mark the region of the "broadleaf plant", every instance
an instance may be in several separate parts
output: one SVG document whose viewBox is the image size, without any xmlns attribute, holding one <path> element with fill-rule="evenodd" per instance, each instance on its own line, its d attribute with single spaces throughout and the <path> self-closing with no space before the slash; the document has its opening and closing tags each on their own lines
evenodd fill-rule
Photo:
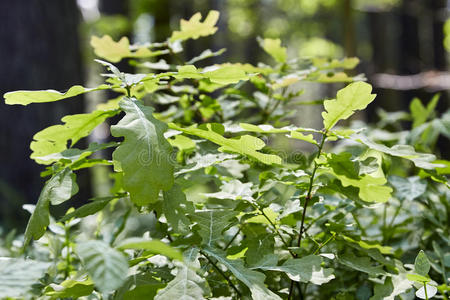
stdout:
<svg viewBox="0 0 450 300">
<path fill-rule="evenodd" d="M 346 72 L 359 64 L 359 59 L 293 58 L 279 39 L 259 38 L 259 44 L 271 58 L 271 64 L 227 63 L 202 67 L 224 51 L 207 49 L 193 57 L 184 57 L 184 41 L 211 35 L 217 31 L 218 11 L 210 11 L 204 20 L 199 13 L 180 23 L 180 27 L 167 40 L 156 43 L 133 45 L 127 37 L 114 41 L 110 36 L 92 37 L 91 44 L 100 64 L 107 70 L 105 83 L 93 88 L 76 85 L 63 93 L 51 90 L 9 92 L 4 95 L 5 103 L 22 105 L 58 101 L 89 92 L 109 89 L 117 95 L 90 112 L 62 117 L 63 124 L 51 126 L 38 132 L 31 143 L 32 159 L 46 167 L 41 176 L 48 177 L 36 205 L 26 207 L 32 214 L 23 238 L 12 233 L 3 239 L 0 253 L 7 253 L 0 260 L 0 296 L 14 298 L 71 299 L 405 299 L 439 297 L 448 300 L 450 196 L 448 186 L 449 162 L 432 153 L 437 139 L 448 137 L 449 112 L 431 121 L 438 98 L 426 106 L 418 98 L 411 103 L 411 113 L 396 114 L 380 111 L 381 121 L 375 125 L 363 123 L 353 116 L 373 103 L 376 96 L 362 75 L 353 76 Z M 51 207 L 69 203 L 78 190 L 75 173 L 84 168 L 107 170 L 112 181 L 110 192 L 91 199 L 81 199 L 81 207 L 68 209 L 64 215 L 52 216 Z M 308 89 L 308 82 L 340 84 L 336 97 L 330 100 L 304 101 L 298 84 Z M 111 143 L 99 143 L 92 139 L 85 149 L 75 148 L 79 141 L 85 140 L 99 125 L 110 128 Z M 399 115 L 411 122 L 412 131 L 390 132 Z M 122 73 L 114 63 L 130 60 L 137 68 L 138 74 Z M 305 113 L 306 106 L 323 104 L 322 114 Z M 301 127 L 305 115 L 316 121 L 316 128 Z"/>
</svg>

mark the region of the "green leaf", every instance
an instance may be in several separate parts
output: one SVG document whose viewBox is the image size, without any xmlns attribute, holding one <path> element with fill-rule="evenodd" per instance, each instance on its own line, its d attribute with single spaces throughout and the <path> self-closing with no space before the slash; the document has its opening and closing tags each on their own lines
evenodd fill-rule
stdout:
<svg viewBox="0 0 450 300">
<path fill-rule="evenodd" d="M 13 258 L 0 257 L 0 298 L 3 299 L 20 298 L 24 297 L 34 284 L 37 284 L 40 278 L 44 276 L 44 274 L 51 264 L 47 262 L 35 261 L 34 260 Z"/>
<path fill-rule="evenodd" d="M 420 283 L 429 282 L 430 280 L 429 278 L 421 275 L 415 274 L 406 274 L 406 278 L 411 281 L 414 281 Z"/>
<path fill-rule="evenodd" d="M 123 298 L 125 300 L 147 299 L 155 299 L 155 297 L 158 291 L 166 286 L 162 283 L 151 283 L 149 284 L 145 284 L 139 285 L 132 289 L 125 292 Z"/>
<path fill-rule="evenodd" d="M 359 257 L 350 253 L 351 252 L 347 252 L 339 257 L 339 262 L 346 266 L 358 271 L 366 273 L 374 276 L 386 274 L 386 272 L 384 271 L 382 266 L 374 266 L 371 261 L 368 257 Z"/>
<path fill-rule="evenodd" d="M 84 267 L 94 282 L 97 289 L 103 292 L 110 292 L 120 287 L 125 282 L 128 270 L 128 262 L 124 255 L 118 251 L 112 248 L 107 244 L 101 241 L 91 240 L 92 241 L 83 242 L 76 245 L 76 252 L 82 262 Z"/>
<path fill-rule="evenodd" d="M 431 266 L 429 261 L 424 251 L 422 250 L 421 249 L 415 260 L 414 268 L 416 273 L 423 276 L 427 276 Z"/>
<path fill-rule="evenodd" d="M 221 187 L 221 191 L 214 193 L 206 193 L 202 195 L 210 198 L 223 199 L 241 200 L 241 199 L 249 201 L 256 201 L 252 196 L 254 192 L 250 189 L 253 185 L 251 182 L 247 183 L 243 183 L 236 179 L 223 183 Z"/>
<path fill-rule="evenodd" d="M 252 296 L 252 300 L 282 300 L 279 296 L 275 294 L 266 287 L 264 283 L 265 275 L 262 273 L 246 268 L 241 260 L 231 260 L 227 259 L 225 253 L 219 250 L 205 249 L 206 254 L 216 259 L 220 263 L 224 265 L 235 277 L 246 285 L 250 289 Z"/>
<path fill-rule="evenodd" d="M 151 57 L 167 53 L 169 51 L 165 50 L 152 51 L 145 46 L 135 47 L 131 51 L 129 39 L 127 37 L 123 37 L 116 43 L 109 35 L 105 35 L 100 38 L 96 36 L 91 37 L 90 43 L 94 51 L 97 56 L 107 60 L 115 63 L 120 61 L 124 58 L 142 58 Z"/>
<path fill-rule="evenodd" d="M 214 68 L 214 70 L 204 71 L 203 75 L 207 78 L 213 83 L 226 85 L 231 84 L 237 83 L 242 80 L 248 80 L 249 78 L 246 73 L 246 72 L 241 69 L 234 66 L 224 66 L 222 67 Z"/>
<path fill-rule="evenodd" d="M 437 290 L 436 286 L 426 284 L 426 285 L 417 290 L 415 294 L 418 298 L 423 299 L 430 299 L 436 295 L 437 291 Z M 426 292 L 425 290 L 426 288 Z"/>
<path fill-rule="evenodd" d="M 172 227 L 175 232 L 186 234 L 192 231 L 190 228 L 191 223 L 187 215 L 189 214 L 193 214 L 195 209 L 193 203 L 187 201 L 185 195 L 179 186 L 175 184 L 169 191 L 165 191 L 163 194 L 164 199 L 163 204 L 163 211 L 166 218 L 168 222 Z"/>
<path fill-rule="evenodd" d="M 53 299 L 71 298 L 75 299 L 79 298 L 83 296 L 87 296 L 91 295 L 94 289 L 94 285 L 91 279 L 80 281 L 72 279 L 67 279 L 57 286 L 51 286 L 57 288 L 47 292 L 45 294 L 49 296 Z"/>
<path fill-rule="evenodd" d="M 355 161 L 351 160 L 353 154 L 346 152 L 338 154 L 331 154 L 327 156 L 327 161 L 329 165 L 333 170 L 336 174 L 345 176 L 345 177 L 353 179 L 359 179 L 359 164 Z"/>
<path fill-rule="evenodd" d="M 203 244 L 207 245 L 211 247 L 219 240 L 222 238 L 222 232 L 233 225 L 234 221 L 233 220 L 237 214 L 239 213 L 231 210 L 205 210 L 201 211 L 196 211 L 192 216 L 191 214 L 191 219 L 198 224 L 198 232 L 202 239 Z"/>
<path fill-rule="evenodd" d="M 259 38 L 258 40 L 262 48 L 279 63 L 285 63 L 287 59 L 287 50 L 286 48 L 281 46 L 281 40 L 279 39 L 271 39 L 267 38 L 265 39 L 261 39 Z"/>
<path fill-rule="evenodd" d="M 203 23 L 201 20 L 202 17 L 200 13 L 195 14 L 188 20 L 181 19 L 180 22 L 181 31 L 173 31 L 170 41 L 173 42 L 179 40 L 183 41 L 189 39 L 197 39 L 200 37 L 212 35 L 219 29 L 215 26 L 218 20 L 219 16 L 219 12 L 214 10 L 210 10 Z"/>
<path fill-rule="evenodd" d="M 270 266 L 258 267 L 264 270 L 280 271 L 286 273 L 290 279 L 298 282 L 302 282 L 306 283 L 310 282 L 316 285 L 321 285 L 330 281 L 336 277 L 333 274 L 334 269 L 328 268 L 324 268 L 321 266 L 322 262 L 322 258 L 318 256 L 314 255 L 309 255 L 299 259 L 289 259 L 284 262 L 282 266 Z"/>
<path fill-rule="evenodd" d="M 324 107 L 326 111 L 322 112 L 324 128 L 329 131 L 338 121 L 348 119 L 356 110 L 360 110 L 364 109 L 375 99 L 376 95 L 371 93 L 372 89 L 371 85 L 364 82 L 355 82 L 338 91 L 336 99 L 324 101 Z"/>
<path fill-rule="evenodd" d="M 213 52 L 209 49 L 204 50 L 201 54 L 191 59 L 185 64 L 190 65 L 202 60 L 212 57 L 218 56 L 224 53 L 227 50 L 224 48 L 220 49 L 220 50 Z"/>
<path fill-rule="evenodd" d="M 30 91 L 22 90 L 11 92 L 4 94 L 5 103 L 11 105 L 18 104 L 23 105 L 27 105 L 31 103 L 41 103 L 58 101 L 64 99 L 72 97 L 89 92 L 100 90 L 111 89 L 111 86 L 103 84 L 95 88 L 86 88 L 82 86 L 78 85 L 72 86 L 67 92 L 63 93 L 53 90 L 46 90 Z"/>
<path fill-rule="evenodd" d="M 72 212 L 62 217 L 58 222 L 65 222 L 73 218 L 83 218 L 87 216 L 92 215 L 100 211 L 110 202 L 114 199 L 118 198 L 113 196 L 111 197 L 107 197 L 99 199 L 95 199 L 95 200 L 76 209 Z"/>
<path fill-rule="evenodd" d="M 419 176 L 415 176 L 404 178 L 397 176 L 390 176 L 389 179 L 389 183 L 394 187 L 396 191 L 395 193 L 397 197 L 401 200 L 407 200 L 411 201 L 419 197 L 425 193 L 427 186 L 426 181 L 421 180 Z"/>
<path fill-rule="evenodd" d="M 34 152 L 31 157 L 37 162 L 41 164 L 45 164 L 47 165 L 59 161 L 63 163 L 71 163 L 70 167 L 73 171 L 80 167 L 79 165 L 84 163 L 87 159 L 87 157 L 98 151 L 117 146 L 119 143 L 113 142 L 102 144 L 95 143 L 90 143 L 87 149 L 70 148 L 63 151 L 42 156 L 33 156 Z M 52 151 L 56 149 L 50 149 Z"/>
<path fill-rule="evenodd" d="M 168 257 L 174 259 L 182 260 L 183 258 L 182 254 L 176 249 L 168 245 L 161 241 L 157 240 L 150 240 L 142 238 L 129 238 L 120 242 L 117 246 L 118 249 L 127 249 L 146 250 L 154 254 L 160 254 Z"/>
<path fill-rule="evenodd" d="M 135 99 L 125 98 L 119 104 L 121 108 L 126 114 L 117 125 L 111 126 L 111 134 L 116 137 L 124 137 L 124 140 L 118 148 L 113 152 L 113 158 L 116 169 L 121 169 L 124 174 L 123 180 L 124 188 L 130 193 L 130 197 L 133 202 L 138 205 L 145 205 L 157 201 L 160 190 L 169 190 L 173 184 L 173 174 L 174 166 L 171 158 L 172 148 L 163 135 L 167 128 L 166 124 L 154 118 L 152 114 L 153 108 L 145 106 Z"/>
<path fill-rule="evenodd" d="M 211 83 L 223 85 L 233 84 L 237 83 L 242 80 L 248 80 L 249 78 L 245 71 L 238 67 L 232 65 L 226 66 L 213 66 L 200 70 L 191 65 L 178 66 L 178 73 L 173 75 L 176 79 L 209 79 Z"/>
<path fill-rule="evenodd" d="M 35 208 L 29 220 L 25 231 L 24 240 L 24 247 L 26 247 L 33 237 L 36 241 L 43 236 L 49 223 L 49 208 L 50 202 L 54 205 L 60 204 L 70 199 L 75 194 L 78 192 L 78 188 L 75 175 L 70 169 L 66 168 L 56 173 L 47 181 L 42 190 Z"/>
<path fill-rule="evenodd" d="M 344 187 L 353 186 L 359 188 L 359 196 L 363 201 L 370 202 L 375 202 L 382 203 L 386 202 L 391 198 L 392 188 L 385 185 L 387 179 L 383 177 L 375 177 L 367 174 L 360 177 L 360 179 L 352 179 L 347 177 L 343 175 L 335 174 L 335 175 L 341 182 Z"/>
<path fill-rule="evenodd" d="M 436 156 L 432 154 L 426 153 L 421 153 L 415 152 L 414 146 L 406 145 L 395 145 L 390 148 L 384 145 L 376 143 L 370 140 L 366 137 L 362 135 L 357 135 L 352 138 L 370 148 L 389 155 L 403 158 L 412 161 L 417 167 L 425 169 L 443 168 L 445 165 L 435 163 L 431 163 L 436 160 Z"/>
<path fill-rule="evenodd" d="M 40 131 L 33 136 L 33 141 L 30 145 L 30 147 L 33 152 L 30 157 L 40 163 L 45 164 L 49 164 L 56 160 L 55 158 L 49 155 L 62 152 L 67 149 L 68 142 L 70 141 L 70 145 L 71 147 L 77 143 L 80 139 L 89 135 L 96 127 L 107 119 L 115 115 L 120 111 L 116 110 L 107 111 L 97 110 L 90 113 L 82 114 L 69 115 L 62 118 L 63 125 L 54 125 L 46 128 Z"/>
<path fill-rule="evenodd" d="M 173 123 L 169 123 L 169 128 L 181 131 L 187 134 L 194 135 L 206 139 L 220 146 L 219 151 L 232 152 L 249 156 L 265 164 L 281 164 L 282 160 L 279 156 L 271 154 L 264 154 L 257 151 L 263 148 L 266 145 L 263 141 L 255 137 L 248 135 L 240 136 L 239 139 L 228 139 L 213 130 L 213 124 L 206 124 L 206 130 L 198 128 L 192 127 L 183 128 L 178 126 Z"/>
<path fill-rule="evenodd" d="M 184 264 L 178 265 L 176 277 L 171 281 L 167 285 L 164 289 L 158 291 L 158 292 L 154 300 L 181 299 L 205 299 L 204 296 L 210 291 L 207 287 L 205 279 L 198 275 L 194 270 L 200 268 L 200 264 L 197 257 L 198 251 L 196 248 L 191 248 L 184 253 Z"/>
<path fill-rule="evenodd" d="M 440 96 L 439 94 L 436 94 L 428 104 L 426 108 L 425 108 L 420 100 L 421 99 L 415 98 L 413 99 L 410 104 L 410 109 L 413 120 L 413 128 L 415 128 L 421 125 L 426 122 L 433 112 L 439 100 Z"/>
<path fill-rule="evenodd" d="M 300 132 L 295 131 L 291 131 L 290 135 L 288 137 L 296 139 L 305 141 L 315 145 L 318 145 L 317 140 L 316 142 L 312 134 L 306 135 L 305 135 Z"/>
<path fill-rule="evenodd" d="M 356 57 L 345 58 L 341 60 L 335 59 L 330 60 L 330 59 L 318 57 L 313 57 L 312 60 L 313 65 L 319 69 L 335 69 L 339 68 L 348 69 L 353 69 L 359 64 L 360 60 Z"/>
</svg>

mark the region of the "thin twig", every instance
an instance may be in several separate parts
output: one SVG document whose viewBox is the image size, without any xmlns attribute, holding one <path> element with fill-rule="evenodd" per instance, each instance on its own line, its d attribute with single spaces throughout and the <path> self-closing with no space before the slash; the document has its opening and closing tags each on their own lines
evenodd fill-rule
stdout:
<svg viewBox="0 0 450 300">
<path fill-rule="evenodd" d="M 200 251 L 200 252 L 208 261 L 219 273 L 230 285 L 233 288 L 240 298 L 243 296 L 228 276 L 222 271 L 208 255 L 201 250 Z"/>
</svg>

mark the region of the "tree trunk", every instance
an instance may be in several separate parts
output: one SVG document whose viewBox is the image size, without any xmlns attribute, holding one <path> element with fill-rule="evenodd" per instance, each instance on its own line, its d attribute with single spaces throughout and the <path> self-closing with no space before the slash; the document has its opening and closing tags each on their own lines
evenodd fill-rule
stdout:
<svg viewBox="0 0 450 300">
<path fill-rule="evenodd" d="M 21 89 L 48 89 L 67 90 L 72 84 L 82 84 L 81 56 L 79 48 L 78 33 L 79 13 L 75 0 L 17 0 L 13 1 L 1 0 L 0 7 L 2 25 L 0 29 L 0 90 L 2 94 L 9 91 Z M 28 158 L 31 152 L 29 145 L 36 132 L 50 125 L 59 123 L 61 117 L 69 113 L 79 113 L 83 111 L 82 98 L 78 98 L 54 103 L 30 105 L 26 107 L 20 106 L 6 106 L 2 100 L 0 106 L 0 135 L 2 139 L 0 151 L 1 166 L 0 171 L 0 218 L 7 227 L 22 227 L 27 217 L 20 207 L 25 203 L 36 203 L 44 180 L 39 175 L 43 168 Z M 80 193 L 87 190 L 85 184 L 81 183 Z"/>
</svg>

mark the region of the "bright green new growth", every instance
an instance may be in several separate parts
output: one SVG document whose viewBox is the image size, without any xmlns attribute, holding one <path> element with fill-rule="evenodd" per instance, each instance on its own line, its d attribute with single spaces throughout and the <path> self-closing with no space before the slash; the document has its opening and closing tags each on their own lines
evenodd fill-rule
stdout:
<svg viewBox="0 0 450 300">
<path fill-rule="evenodd" d="M 375 99 L 376 95 L 371 93 L 372 89 L 371 85 L 363 82 L 355 82 L 338 91 L 336 99 L 330 100 L 326 100 L 324 103 L 324 107 L 326 111 L 322 112 L 324 128 L 328 130 L 335 126 L 338 121 L 348 119 L 355 111 L 364 109 Z"/>
<path fill-rule="evenodd" d="M 90 113 L 65 116 L 60 120 L 64 122 L 64 125 L 54 125 L 46 128 L 35 134 L 33 138 L 33 142 L 29 145 L 33 152 L 30 157 L 34 159 L 39 163 L 48 164 L 52 162 L 52 160 L 45 159 L 45 156 L 61 152 L 67 149 L 69 140 L 72 148 L 80 139 L 89 135 L 96 127 L 107 119 L 115 115 L 120 111 L 116 110 L 97 110 Z"/>
<path fill-rule="evenodd" d="M 219 29 L 215 26 L 218 20 L 219 16 L 219 12 L 212 10 L 208 14 L 204 21 L 205 22 L 201 22 L 201 14 L 199 13 L 194 14 L 189 20 L 181 20 L 180 23 L 181 31 L 173 31 L 170 41 L 173 42 L 179 40 L 181 41 L 189 39 L 197 39 L 200 37 L 211 35 L 215 33 Z"/>
<path fill-rule="evenodd" d="M 194 135 L 208 140 L 220 146 L 219 151 L 230 152 L 246 155 L 259 161 L 265 164 L 281 164 L 281 159 L 279 156 L 271 154 L 264 154 L 258 151 L 262 149 L 265 145 L 263 141 L 255 137 L 248 135 L 241 136 L 239 139 L 228 139 L 213 130 L 212 124 L 207 124 L 206 130 L 192 127 L 182 128 L 170 122 L 169 127 L 173 129 L 181 131 L 187 134 Z"/>
<path fill-rule="evenodd" d="M 19 91 L 9 92 L 4 95 L 6 105 L 7 104 L 12 105 L 14 104 L 27 105 L 31 103 L 41 103 L 58 101 L 64 99 L 72 97 L 89 92 L 100 90 L 110 89 L 111 86 L 103 84 L 95 88 L 86 88 L 79 85 L 72 86 L 67 92 L 63 93 L 54 90 L 36 91 Z"/>
<path fill-rule="evenodd" d="M 124 141 L 120 145 L 113 153 L 113 158 L 116 170 L 123 170 L 124 188 L 129 191 L 131 200 L 138 205 L 144 205 L 158 201 L 158 195 L 161 190 L 168 191 L 173 184 L 173 163 L 171 159 L 172 148 L 163 135 L 167 128 L 166 124 L 153 118 L 153 108 L 142 105 L 138 100 L 125 97 L 119 104 L 121 109 L 127 114 L 117 125 L 111 126 L 111 134 L 116 137 L 124 137 Z"/>
<path fill-rule="evenodd" d="M 281 46 L 281 40 L 279 39 L 271 39 L 265 38 L 267 39 L 259 39 L 259 41 L 265 51 L 270 55 L 279 63 L 286 63 L 287 55 L 287 50 L 286 48 Z"/>
</svg>

